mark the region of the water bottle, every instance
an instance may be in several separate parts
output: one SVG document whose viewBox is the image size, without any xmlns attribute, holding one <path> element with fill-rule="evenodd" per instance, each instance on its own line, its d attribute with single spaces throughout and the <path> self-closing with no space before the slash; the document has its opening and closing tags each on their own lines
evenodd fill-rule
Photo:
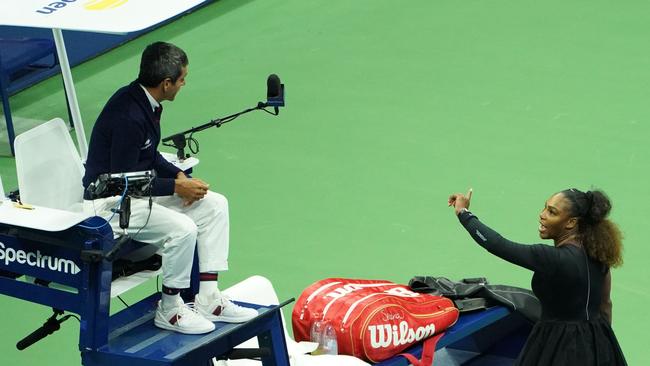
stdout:
<svg viewBox="0 0 650 366">
<path fill-rule="evenodd" d="M 328 323 L 324 327 L 321 339 L 322 349 L 322 354 L 334 355 L 338 355 L 338 348 L 336 330 L 333 325 Z"/>
<path fill-rule="evenodd" d="M 323 321 L 316 319 L 312 324 L 310 330 L 310 341 L 318 344 L 318 348 L 311 354 L 321 354 L 322 348 L 322 341 L 324 324 Z"/>
</svg>

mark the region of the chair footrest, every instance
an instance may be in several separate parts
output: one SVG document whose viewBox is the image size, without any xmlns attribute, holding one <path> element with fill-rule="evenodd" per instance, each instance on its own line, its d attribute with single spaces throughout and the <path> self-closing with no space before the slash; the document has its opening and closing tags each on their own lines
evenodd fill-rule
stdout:
<svg viewBox="0 0 650 366">
<path fill-rule="evenodd" d="M 155 326 L 153 321 L 159 294 L 155 294 L 112 316 L 108 344 L 100 349 L 83 351 L 84 365 L 103 366 L 112 366 L 121 364 L 138 365 L 183 365 L 207 363 L 211 358 L 226 354 L 236 345 L 248 339 L 265 334 L 283 334 L 280 318 L 280 307 L 286 304 L 270 306 L 263 306 L 252 304 L 238 303 L 243 306 L 256 308 L 259 313 L 257 317 L 245 323 L 231 324 L 217 322 L 214 332 L 198 335 L 188 335 L 160 329 Z M 276 339 L 272 347 L 286 346 L 283 341 Z M 275 349 L 271 353 L 279 351 Z"/>
<path fill-rule="evenodd" d="M 115 280 L 111 283 L 111 299 L 121 295 L 131 289 L 161 274 L 163 270 L 151 271 L 147 270 L 138 272 L 130 276 L 124 277 L 120 277 Z"/>
</svg>

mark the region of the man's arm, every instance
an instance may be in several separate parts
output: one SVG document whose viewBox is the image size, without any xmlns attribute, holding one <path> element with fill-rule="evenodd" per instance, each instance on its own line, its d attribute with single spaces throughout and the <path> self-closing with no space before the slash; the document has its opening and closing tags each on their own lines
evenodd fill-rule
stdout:
<svg viewBox="0 0 650 366">
<path fill-rule="evenodd" d="M 166 163 L 172 168 L 156 163 L 157 158 L 154 154 L 152 164 L 147 166 L 143 165 L 143 154 L 152 154 L 151 150 L 142 150 L 142 145 L 147 137 L 147 133 L 140 123 L 134 123 L 134 119 L 127 114 L 121 113 L 116 113 L 106 118 L 111 118 L 114 126 L 111 131 L 110 160 L 110 173 L 129 172 L 143 170 L 152 168 L 156 170 L 157 176 L 153 184 L 152 195 L 157 196 L 166 196 L 173 195 L 175 191 L 175 177 L 177 173 L 181 171 L 170 163 Z M 160 155 L 155 149 L 154 151 L 156 155 Z"/>
<path fill-rule="evenodd" d="M 108 133 L 110 136 L 110 173 L 129 172 L 137 170 L 137 165 L 140 160 L 140 148 L 142 143 L 145 139 L 145 131 L 137 124 L 132 122 L 132 120 L 122 114 L 114 113 L 104 117 L 112 121 L 109 123 L 113 126 Z"/>
<path fill-rule="evenodd" d="M 159 151 L 155 152 L 154 160 L 153 164 L 155 169 L 159 176 L 166 177 L 176 177 L 179 172 L 182 172 L 182 170 L 170 162 L 162 156 Z"/>
</svg>

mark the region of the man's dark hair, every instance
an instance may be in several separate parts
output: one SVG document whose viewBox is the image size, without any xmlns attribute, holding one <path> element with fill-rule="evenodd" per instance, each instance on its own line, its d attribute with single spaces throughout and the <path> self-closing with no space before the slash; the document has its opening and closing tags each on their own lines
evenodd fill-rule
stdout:
<svg viewBox="0 0 650 366">
<path fill-rule="evenodd" d="M 182 73 L 182 68 L 188 66 L 188 59 L 186 53 L 178 47 L 172 44 L 164 42 L 156 42 L 147 46 L 142 54 L 138 79 L 139 83 L 146 87 L 157 87 L 165 78 L 170 78 L 172 82 L 176 82 Z"/>
</svg>

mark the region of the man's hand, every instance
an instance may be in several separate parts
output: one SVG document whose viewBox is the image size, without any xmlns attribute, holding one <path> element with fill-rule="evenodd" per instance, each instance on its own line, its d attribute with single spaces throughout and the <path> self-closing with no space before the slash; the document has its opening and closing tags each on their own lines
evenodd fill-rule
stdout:
<svg viewBox="0 0 650 366">
<path fill-rule="evenodd" d="M 183 172 L 179 172 L 175 181 L 175 193 L 183 199 L 185 205 L 188 206 L 197 201 L 201 199 L 206 195 L 209 188 L 208 184 L 201 180 L 196 178 L 187 178 Z"/>
<path fill-rule="evenodd" d="M 471 199 L 472 195 L 472 189 L 470 188 L 466 196 L 461 193 L 456 193 L 449 196 L 448 201 L 448 206 L 453 206 L 455 210 L 457 216 L 463 208 L 469 209 Z"/>
</svg>

